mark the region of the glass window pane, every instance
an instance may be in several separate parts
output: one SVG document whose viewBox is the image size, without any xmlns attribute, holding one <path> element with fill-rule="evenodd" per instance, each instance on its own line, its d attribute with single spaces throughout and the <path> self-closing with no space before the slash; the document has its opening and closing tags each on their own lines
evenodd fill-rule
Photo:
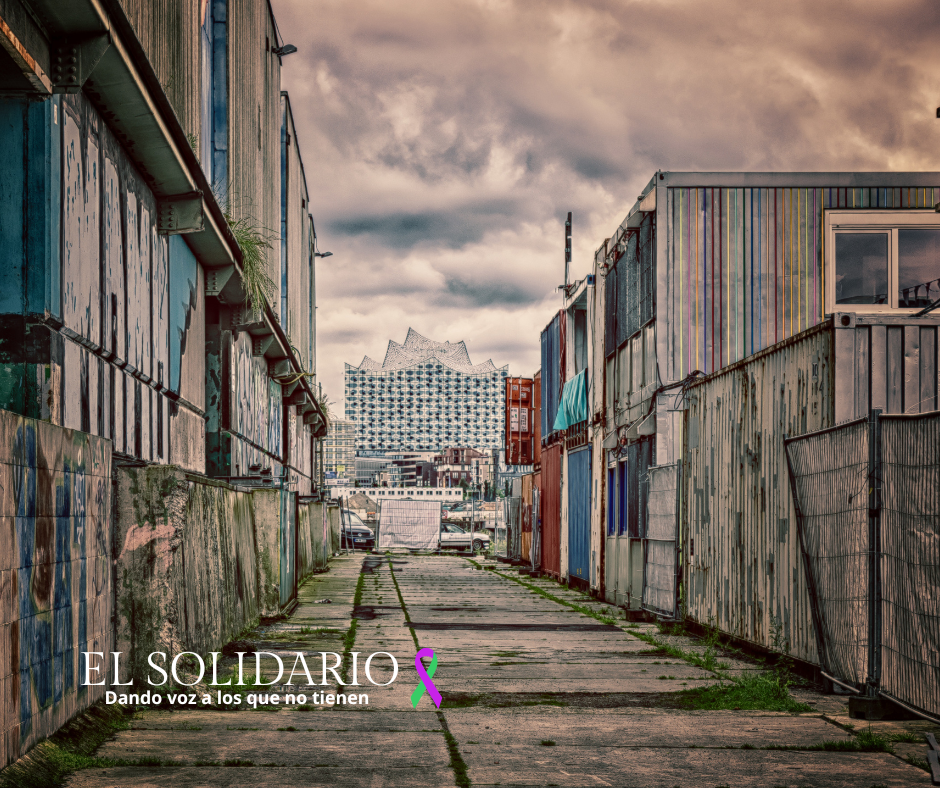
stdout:
<svg viewBox="0 0 940 788">
<path fill-rule="evenodd" d="M 899 262 L 898 271 L 899 307 L 926 307 L 940 296 L 940 230 L 902 229 L 899 232 Z"/>
<path fill-rule="evenodd" d="M 888 288 L 888 233 L 837 233 L 835 242 L 836 248 L 836 280 L 835 284 L 837 304 L 886 304 Z"/>
</svg>

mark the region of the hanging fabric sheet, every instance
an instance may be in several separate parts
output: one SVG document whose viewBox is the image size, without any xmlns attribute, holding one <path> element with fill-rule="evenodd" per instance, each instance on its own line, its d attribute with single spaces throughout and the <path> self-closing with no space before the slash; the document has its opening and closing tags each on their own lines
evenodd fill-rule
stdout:
<svg viewBox="0 0 940 788">
<path fill-rule="evenodd" d="M 586 371 L 581 371 L 571 380 L 565 383 L 559 407 L 552 430 L 562 430 L 587 419 L 587 404 Z"/>
</svg>

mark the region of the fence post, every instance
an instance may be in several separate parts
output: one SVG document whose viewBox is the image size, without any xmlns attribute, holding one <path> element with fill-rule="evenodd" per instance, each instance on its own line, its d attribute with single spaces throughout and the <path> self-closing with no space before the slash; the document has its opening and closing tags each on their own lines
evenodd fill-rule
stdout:
<svg viewBox="0 0 940 788">
<path fill-rule="evenodd" d="M 869 504 L 868 520 L 869 530 L 869 568 L 868 619 L 869 623 L 867 697 L 876 699 L 879 693 L 881 666 L 881 517 L 881 421 L 882 409 L 872 408 L 869 417 L 869 456 L 868 460 Z"/>
<path fill-rule="evenodd" d="M 825 671 L 832 671 L 829 663 L 827 647 L 827 638 L 824 628 L 819 602 L 815 576 L 806 543 L 804 514 L 801 506 L 796 483 L 796 479 L 787 445 L 791 439 L 785 433 L 783 437 L 784 451 L 788 473 L 792 501 L 797 522 L 797 533 L 810 603 L 810 609 L 816 638 L 818 654 L 821 668 Z"/>
</svg>

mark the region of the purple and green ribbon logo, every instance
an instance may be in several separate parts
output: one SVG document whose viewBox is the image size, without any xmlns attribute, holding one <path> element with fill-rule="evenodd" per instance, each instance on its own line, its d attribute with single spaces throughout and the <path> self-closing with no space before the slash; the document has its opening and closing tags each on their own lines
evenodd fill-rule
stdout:
<svg viewBox="0 0 940 788">
<path fill-rule="evenodd" d="M 442 701 L 442 697 L 432 680 L 437 668 L 437 656 L 431 648 L 422 648 L 415 654 L 415 666 L 420 679 L 420 683 L 411 695 L 412 708 L 417 708 L 418 703 L 425 692 L 429 693 L 438 710 Z M 431 657 L 431 662 L 429 668 L 425 669 L 421 657 Z"/>
</svg>

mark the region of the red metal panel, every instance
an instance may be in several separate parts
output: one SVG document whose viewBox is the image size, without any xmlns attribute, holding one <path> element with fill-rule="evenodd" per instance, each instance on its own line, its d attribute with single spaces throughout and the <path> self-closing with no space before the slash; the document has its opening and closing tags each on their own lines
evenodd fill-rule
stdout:
<svg viewBox="0 0 940 788">
<path fill-rule="evenodd" d="M 534 420 L 537 415 L 534 408 L 533 380 L 528 378 L 506 378 L 505 383 L 504 416 L 504 442 L 506 449 L 506 465 L 528 465 L 533 463 L 534 447 L 536 431 Z"/>
<path fill-rule="evenodd" d="M 542 450 L 541 480 L 542 536 L 542 570 L 560 579 L 561 482 L 561 443 Z"/>
<path fill-rule="evenodd" d="M 533 457 L 532 462 L 537 466 L 541 461 L 541 370 L 534 376 L 533 387 L 533 414 L 532 418 L 534 427 Z"/>
</svg>

